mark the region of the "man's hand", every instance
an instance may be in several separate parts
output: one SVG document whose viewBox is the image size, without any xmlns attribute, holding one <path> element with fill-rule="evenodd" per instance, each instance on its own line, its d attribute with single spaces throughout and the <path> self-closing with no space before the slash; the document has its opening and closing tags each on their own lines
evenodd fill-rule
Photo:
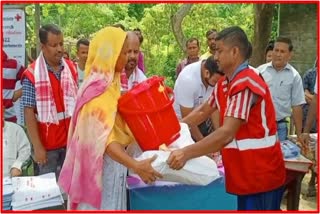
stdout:
<svg viewBox="0 0 320 214">
<path fill-rule="evenodd" d="M 22 89 L 21 89 L 14 91 L 14 92 L 13 96 L 12 101 L 15 102 L 22 96 Z"/>
<path fill-rule="evenodd" d="M 314 95 L 309 92 L 310 91 L 306 89 L 305 92 L 305 99 L 308 104 L 310 104 L 312 99 L 313 99 L 313 97 Z"/>
<path fill-rule="evenodd" d="M 146 160 L 138 161 L 137 163 L 133 169 L 134 172 L 139 175 L 142 180 L 147 184 L 150 184 L 155 182 L 157 178 L 162 178 L 162 176 L 160 173 L 153 169 L 153 168 L 151 165 L 151 164 L 157 157 L 155 154 L 152 158 L 144 159 Z"/>
<path fill-rule="evenodd" d="M 171 153 L 167 161 L 167 165 L 168 164 L 170 168 L 177 170 L 181 169 L 184 166 L 188 159 L 187 159 L 185 154 L 183 150 L 184 149 L 179 149 L 172 152 Z"/>
<path fill-rule="evenodd" d="M 302 153 L 305 154 L 308 152 L 309 148 L 310 137 L 309 133 L 303 133 L 299 136 L 298 137 L 298 141 L 301 143 L 302 147 Z"/>
<path fill-rule="evenodd" d="M 22 171 L 16 168 L 12 168 L 10 172 L 12 178 L 13 177 L 14 177 L 22 175 Z"/>
<path fill-rule="evenodd" d="M 46 164 L 47 160 L 47 158 L 46 151 L 42 145 L 40 146 L 34 147 L 34 149 L 35 161 L 39 164 L 44 165 L 42 164 Z"/>
</svg>

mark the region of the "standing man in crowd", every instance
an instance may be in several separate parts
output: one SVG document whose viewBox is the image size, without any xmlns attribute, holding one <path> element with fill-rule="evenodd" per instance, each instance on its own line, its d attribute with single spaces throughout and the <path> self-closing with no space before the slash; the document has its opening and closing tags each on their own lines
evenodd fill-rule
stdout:
<svg viewBox="0 0 320 214">
<path fill-rule="evenodd" d="M 217 31 L 216 29 L 212 29 L 208 31 L 207 30 L 206 35 L 208 48 L 207 52 L 203 54 L 200 58 L 201 59 L 206 59 L 211 56 L 215 54 L 216 43 L 215 39 L 217 35 Z"/>
<path fill-rule="evenodd" d="M 179 63 L 176 69 L 176 79 L 180 73 L 183 69 L 184 67 L 192 63 L 199 61 L 200 57 L 199 56 L 200 47 L 199 40 L 196 38 L 191 38 L 186 41 L 186 44 L 187 58 L 186 58 L 179 62 Z"/>
<path fill-rule="evenodd" d="M 16 123 L 17 121 L 17 117 L 16 112 L 14 106 L 14 102 L 16 102 L 22 95 L 22 89 L 14 90 L 16 89 L 16 85 L 21 78 L 21 76 L 25 68 L 18 61 L 14 59 L 10 59 L 4 50 L 2 50 L 2 64 L 3 72 L 2 76 L 3 80 L 3 104 L 5 108 L 5 113 L 4 117 L 6 121 L 8 121 Z"/>
<path fill-rule="evenodd" d="M 220 79 L 216 85 L 214 92 L 207 102 L 206 102 L 182 120 L 191 127 L 200 123 L 213 112 L 218 109 L 220 113 L 220 127 L 208 136 L 196 143 L 178 150 L 171 152 L 167 162 L 172 169 L 180 170 L 188 160 L 197 157 L 222 149 L 222 156 L 225 169 L 226 188 L 227 192 L 238 196 L 238 210 L 280 210 L 280 206 L 285 178 L 285 168 L 282 154 L 280 144 L 276 137 L 276 126 L 275 113 L 270 92 L 267 85 L 261 77 L 254 71 L 248 67 L 248 59 L 251 53 L 249 42 L 245 33 L 240 27 L 229 27 L 218 33 L 216 40 L 217 48 L 215 58 L 220 70 L 224 72 L 226 76 Z"/>
<path fill-rule="evenodd" d="M 139 69 L 138 64 L 139 55 L 140 47 L 139 37 L 133 32 L 127 32 L 133 37 L 132 42 L 128 44 L 128 50 L 127 54 L 128 58 L 127 64 L 126 64 L 124 69 L 121 73 L 121 92 L 125 92 L 129 90 L 134 86 L 143 81 L 147 79 L 142 70 Z"/>
<path fill-rule="evenodd" d="M 314 79 L 315 79 L 315 83 L 313 93 L 314 91 L 314 93 L 310 102 L 308 102 L 308 110 L 306 118 L 304 125 L 303 132 L 301 136 L 300 140 L 303 146 L 304 152 L 304 153 L 308 153 L 310 140 L 310 133 L 312 133 L 312 129 L 314 128 L 315 123 L 318 119 L 317 111 L 318 107 L 318 86 L 317 73 Z M 317 175 L 318 155 L 317 151 L 318 146 L 318 142 L 316 142 L 316 145 L 314 153 L 315 160 L 315 164 L 312 168 L 312 172 L 310 180 L 308 184 L 308 191 L 307 195 L 310 196 L 315 196 L 316 194 L 316 186 L 315 188 Z"/>
<path fill-rule="evenodd" d="M 140 43 L 140 48 L 138 58 L 138 68 L 144 73 L 146 73 L 145 65 L 144 60 L 144 54 L 141 49 L 141 46 L 143 42 L 143 38 L 144 40 L 141 30 L 139 28 L 135 28 L 133 31 L 135 32 L 139 39 Z"/>
<path fill-rule="evenodd" d="M 189 65 L 184 68 L 182 73 L 180 74 L 175 83 L 174 90 L 175 99 L 174 106 L 175 111 L 179 119 L 180 120 L 184 118 L 197 107 L 207 100 L 212 93 L 214 87 L 216 83 L 224 74 L 218 70 L 218 66 L 212 57 L 207 58 L 209 59 L 199 61 Z M 206 121 L 200 125 L 191 127 L 190 131 L 192 136 L 195 141 L 198 141 L 209 134 L 213 131 L 212 122 L 216 120 L 216 123 L 214 124 L 214 128 L 218 128 L 218 120 L 217 120 L 209 115 Z"/>
<path fill-rule="evenodd" d="M 87 59 L 89 49 L 89 45 L 90 43 L 88 39 L 83 39 L 85 38 L 78 40 L 77 45 L 76 43 L 77 55 L 78 60 L 76 64 L 76 65 L 78 76 L 78 85 L 79 87 L 82 83 L 84 78 L 85 67 Z"/>
<path fill-rule="evenodd" d="M 300 75 L 293 66 L 289 64 L 289 60 L 290 60 L 292 56 L 293 46 L 291 40 L 288 38 L 282 37 L 278 37 L 275 42 L 272 57 L 272 61 L 268 63 L 262 65 L 257 68 L 259 70 L 269 87 L 271 92 L 276 111 L 276 118 L 278 130 L 278 136 L 280 141 L 286 140 L 288 135 L 288 125 L 287 127 L 288 120 L 292 113 L 295 126 L 295 129 L 297 136 L 300 136 L 302 131 L 302 119 L 303 117 L 302 106 L 305 102 L 303 86 L 302 79 Z"/>
<path fill-rule="evenodd" d="M 58 179 L 60 169 L 64 160 L 66 151 L 67 137 L 69 127 L 70 119 L 73 113 L 77 91 L 77 76 L 74 64 L 70 61 L 63 58 L 64 49 L 63 46 L 63 35 L 58 26 L 51 24 L 40 27 L 39 35 L 41 46 L 41 52 L 36 61 L 29 66 L 24 72 L 22 78 L 22 91 L 23 89 L 22 101 L 24 108 L 25 118 L 28 134 L 34 150 L 34 158 L 39 167 L 39 174 L 43 174 L 51 172 L 55 172 Z"/>
<path fill-rule="evenodd" d="M 272 61 L 272 55 L 274 47 L 274 41 L 270 41 L 267 46 L 265 52 L 265 62 L 268 63 Z"/>
<path fill-rule="evenodd" d="M 303 77 L 303 88 L 304 88 L 306 104 L 303 105 L 303 126 L 305 126 L 305 122 L 307 117 L 309 107 L 313 98 L 315 95 L 314 90 L 315 92 L 315 84 L 317 76 L 317 61 L 315 65 L 315 66 L 307 71 L 306 72 Z M 316 120 L 314 122 L 310 131 L 310 133 L 317 133 L 317 117 Z"/>
</svg>

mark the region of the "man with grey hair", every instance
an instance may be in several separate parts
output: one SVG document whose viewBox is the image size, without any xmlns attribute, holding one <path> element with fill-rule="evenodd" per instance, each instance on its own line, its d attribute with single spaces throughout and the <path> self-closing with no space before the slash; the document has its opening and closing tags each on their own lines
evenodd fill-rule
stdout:
<svg viewBox="0 0 320 214">
<path fill-rule="evenodd" d="M 273 51 L 272 56 L 272 61 L 268 63 L 262 65 L 257 68 L 260 72 L 269 86 L 272 96 L 276 111 L 276 117 L 278 136 L 280 141 L 286 140 L 288 135 L 288 119 L 292 113 L 295 126 L 295 130 L 298 137 L 301 135 L 302 129 L 302 122 L 303 116 L 302 105 L 306 103 L 304 93 L 302 78 L 298 72 L 289 62 L 292 56 L 293 47 L 292 43 L 290 39 L 285 37 L 278 37 L 275 42 Z"/>
</svg>

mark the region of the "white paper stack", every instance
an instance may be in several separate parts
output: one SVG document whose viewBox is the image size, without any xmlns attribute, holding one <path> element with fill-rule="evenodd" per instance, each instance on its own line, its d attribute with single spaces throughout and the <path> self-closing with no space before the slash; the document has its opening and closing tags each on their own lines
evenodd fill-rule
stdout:
<svg viewBox="0 0 320 214">
<path fill-rule="evenodd" d="M 12 178 L 12 184 L 14 193 L 12 199 L 12 210 L 33 210 L 50 207 L 62 205 L 64 202 L 59 188 L 56 182 L 56 178 L 54 173 L 49 173 L 42 175 L 38 176 L 34 176 L 16 177 Z"/>
<path fill-rule="evenodd" d="M 7 177 L 3 178 L 3 209 L 4 210 L 11 210 L 11 206 L 13 191 L 12 183 L 11 178 Z"/>
</svg>

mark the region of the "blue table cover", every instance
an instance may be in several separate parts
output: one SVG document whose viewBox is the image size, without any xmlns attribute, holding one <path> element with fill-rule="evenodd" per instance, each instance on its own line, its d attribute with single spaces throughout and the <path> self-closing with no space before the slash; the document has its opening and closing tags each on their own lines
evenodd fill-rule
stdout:
<svg viewBox="0 0 320 214">
<path fill-rule="evenodd" d="M 128 182 L 129 209 L 132 210 L 237 210 L 237 196 L 226 193 L 225 186 L 224 177 L 221 177 L 206 186 L 201 186 L 178 184 L 175 185 L 159 186 L 154 185 L 150 186 L 143 185 L 142 187 L 137 187 L 137 184 L 130 185 L 130 182 Z"/>
</svg>

